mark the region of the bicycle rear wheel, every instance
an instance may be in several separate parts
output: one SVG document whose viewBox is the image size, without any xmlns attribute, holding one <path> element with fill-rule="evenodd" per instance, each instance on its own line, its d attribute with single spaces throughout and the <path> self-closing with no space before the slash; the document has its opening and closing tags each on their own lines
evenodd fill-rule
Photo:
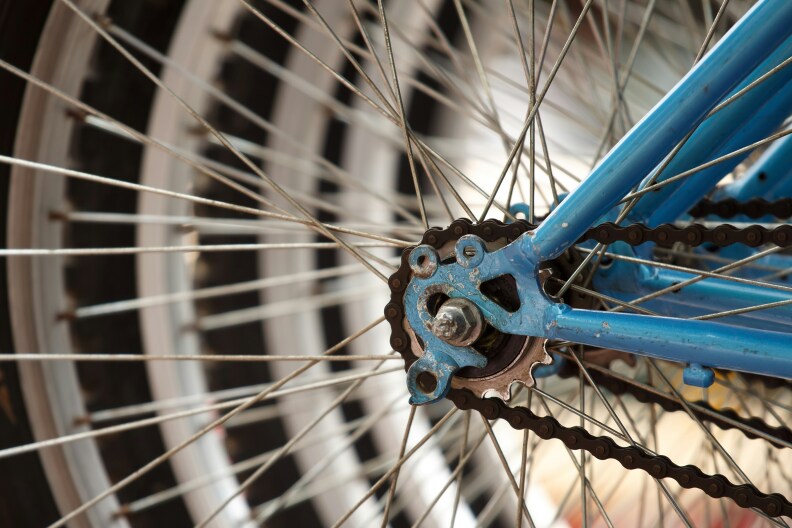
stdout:
<svg viewBox="0 0 792 528">
<path fill-rule="evenodd" d="M 510 2 L 495 6 L 466 1 L 384 3 L 245 1 L 124 2 L 58 0 L 41 31 L 31 69 L 15 70 L 10 55 L 0 56 L 5 73 L 26 79 L 28 89 L 5 163 L 11 166 L 6 249 L 10 332 L 21 384 L 16 408 L 31 422 L 32 440 L 15 439 L 0 452 L 3 461 L 38 452 L 58 512 L 13 512 L 15 524 L 68 523 L 76 526 L 265 525 L 479 525 L 772 523 L 767 516 L 566 449 L 442 403 L 417 410 L 407 404 L 402 360 L 388 348 L 388 328 L 380 315 L 389 295 L 382 280 L 398 266 L 400 250 L 418 241 L 428 226 L 481 215 L 530 106 L 549 86 L 514 171 L 495 194 L 489 217 L 505 218 L 511 203 L 524 202 L 535 219 L 545 214 L 690 67 L 693 61 L 748 9 L 750 2 Z M 549 376 L 535 390 L 514 394 L 514 402 L 599 434 L 614 434 L 613 411 L 638 442 L 673 459 L 789 496 L 789 438 L 748 439 L 745 426 L 722 430 L 679 408 L 675 412 L 635 397 L 635 386 L 659 391 L 672 401 L 697 402 L 703 392 L 681 385 L 682 366 L 620 355 L 586 356 L 612 381 L 638 380 L 626 391 L 604 381 L 592 388 L 581 373 Z M 789 386 L 724 372 L 702 397 L 718 412 L 732 407 L 773 427 L 785 426 L 792 408 Z M 706 273 L 712 261 L 733 263 L 746 256 L 681 247 L 646 258 Z M 769 275 L 784 270 L 783 256 L 776 262 L 758 262 Z M 760 279 L 770 287 L 786 284 L 776 276 Z M 754 158 L 725 179 L 739 176 Z"/>
</svg>

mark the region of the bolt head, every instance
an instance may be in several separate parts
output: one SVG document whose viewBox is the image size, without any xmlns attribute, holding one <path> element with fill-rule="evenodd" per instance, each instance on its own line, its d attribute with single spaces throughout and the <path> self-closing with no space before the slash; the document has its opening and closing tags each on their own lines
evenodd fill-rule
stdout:
<svg viewBox="0 0 792 528">
<path fill-rule="evenodd" d="M 432 333 L 441 339 L 454 346 L 468 346 L 479 338 L 484 329 L 484 320 L 479 310 L 474 303 L 466 299 L 450 299 L 441 306 L 432 324 Z"/>
<path fill-rule="evenodd" d="M 459 325 L 456 317 L 447 311 L 438 314 L 433 325 L 433 330 L 434 334 L 443 339 L 452 339 L 459 331 Z"/>
</svg>

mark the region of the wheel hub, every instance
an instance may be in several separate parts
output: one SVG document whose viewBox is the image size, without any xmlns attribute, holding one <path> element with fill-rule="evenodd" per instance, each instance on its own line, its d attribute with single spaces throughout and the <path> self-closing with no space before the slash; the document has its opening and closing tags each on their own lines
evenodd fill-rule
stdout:
<svg viewBox="0 0 792 528">
<path fill-rule="evenodd" d="M 433 334 L 448 343 L 455 346 L 467 346 L 476 342 L 482 335 L 484 328 L 484 321 L 480 311 L 476 305 L 466 299 L 457 298 L 447 300 L 440 308 L 435 316 L 431 329 Z"/>
<path fill-rule="evenodd" d="M 459 351 L 468 350 L 468 364 L 459 364 L 448 387 L 468 389 L 479 397 L 497 397 L 507 402 L 510 398 L 512 385 L 516 382 L 528 386 L 534 385 L 532 371 L 538 364 L 549 364 L 551 360 L 544 347 L 544 339 L 503 333 L 486 323 L 477 305 L 463 297 L 451 297 L 447 288 L 428 288 L 416 306 L 405 306 L 404 292 L 412 277 L 428 278 L 442 271 L 444 266 L 462 258 L 471 266 L 483 252 L 485 247 L 476 248 L 475 244 L 459 247 L 465 234 L 478 234 L 488 250 L 499 249 L 529 230 L 531 225 L 522 221 L 509 225 L 488 221 L 475 226 L 465 220 L 457 220 L 444 230 L 432 229 L 425 234 L 421 245 L 405 249 L 400 270 L 390 278 L 392 297 L 384 312 L 392 327 L 391 345 L 403 355 L 408 372 L 415 371 L 412 378 L 408 375 L 408 384 L 413 394 L 412 403 L 426 403 L 437 399 L 438 377 L 444 374 L 437 356 L 448 359 L 441 351 L 433 350 L 428 355 L 426 340 L 419 335 L 425 330 L 445 345 Z M 508 309 L 515 310 L 519 305 L 516 282 L 509 276 L 482 283 L 481 289 L 487 296 Z M 419 321 L 418 311 L 423 314 L 421 329 L 410 323 L 408 315 Z M 434 398 L 421 402 L 421 394 Z M 549 269 L 543 278 L 550 275 Z"/>
</svg>

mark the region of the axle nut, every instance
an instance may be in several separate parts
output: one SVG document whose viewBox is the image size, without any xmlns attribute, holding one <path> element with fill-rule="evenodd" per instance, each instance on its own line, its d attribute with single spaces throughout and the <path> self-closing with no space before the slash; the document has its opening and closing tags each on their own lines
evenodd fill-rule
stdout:
<svg viewBox="0 0 792 528">
<path fill-rule="evenodd" d="M 481 335 L 484 329 L 484 320 L 477 306 L 469 300 L 461 298 L 454 298 L 447 301 L 440 307 L 434 319 L 431 329 L 433 334 L 449 344 L 456 346 L 468 346 L 477 340 Z"/>
</svg>

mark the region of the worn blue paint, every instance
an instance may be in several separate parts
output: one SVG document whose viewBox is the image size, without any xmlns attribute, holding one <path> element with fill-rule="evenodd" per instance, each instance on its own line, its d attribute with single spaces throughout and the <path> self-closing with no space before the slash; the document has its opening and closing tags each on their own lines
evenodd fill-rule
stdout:
<svg viewBox="0 0 792 528">
<path fill-rule="evenodd" d="M 449 291 L 448 287 L 435 281 L 440 287 L 434 290 L 428 289 L 422 283 L 430 281 L 446 270 L 447 266 L 435 269 L 425 280 L 415 276 L 408 286 L 405 295 L 406 315 L 411 328 L 426 343 L 424 354 L 408 368 L 407 379 L 408 389 L 411 395 L 410 404 L 419 405 L 432 402 L 444 397 L 449 390 L 451 378 L 456 371 L 464 367 L 485 367 L 487 358 L 469 347 L 455 347 L 437 338 L 430 330 L 433 318 L 426 308 L 427 301 L 433 293 Z M 414 268 L 419 266 L 421 257 L 436 265 L 440 259 L 432 246 L 423 245 L 414 249 L 408 257 L 408 263 Z M 424 371 L 432 373 L 438 381 L 433 392 L 425 393 L 417 385 L 417 376 Z"/>
<path fill-rule="evenodd" d="M 678 317 L 693 317 L 719 311 L 738 309 L 744 307 L 792 300 L 791 292 L 711 278 L 705 278 L 674 292 L 642 304 L 646 308 L 661 314 L 674 315 Z M 625 301 L 630 301 L 650 293 L 675 286 L 695 277 L 688 273 L 615 260 L 612 267 L 598 272 L 594 284 L 596 289 L 609 296 Z M 719 322 L 767 330 L 792 332 L 792 304 L 726 317 Z M 629 248 L 611 247 L 611 251 L 629 255 Z"/>
<path fill-rule="evenodd" d="M 710 387 L 714 382 L 715 377 L 713 370 L 698 363 L 692 363 L 683 370 L 683 382 L 688 385 L 697 387 L 706 388 Z"/>
<path fill-rule="evenodd" d="M 424 266 L 433 266 L 435 267 L 439 265 L 439 258 L 436 251 L 430 246 L 422 245 L 413 250 L 408 257 L 408 263 L 415 274 L 416 273 L 421 273 Z"/>
<path fill-rule="evenodd" d="M 435 401 L 444 397 L 450 388 L 451 379 L 454 373 L 461 368 L 468 366 L 482 367 L 486 365 L 486 358 L 473 351 L 478 357 L 473 356 L 467 349 L 455 347 L 447 345 L 440 348 L 427 348 L 422 356 L 412 364 L 407 373 L 407 384 L 410 395 L 409 404 L 414 405 L 421 405 Z M 437 380 L 437 384 L 433 392 L 425 393 L 418 387 L 417 377 L 422 372 L 430 372 Z"/>
<path fill-rule="evenodd" d="M 535 231 L 535 239 L 530 248 L 540 260 L 554 259 L 574 243 L 594 223 L 657 166 L 679 141 L 704 120 L 707 114 L 771 53 L 792 34 L 792 2 L 785 0 L 765 0 L 756 4 L 718 43 L 611 151 L 580 186 L 563 201 Z"/>
<path fill-rule="evenodd" d="M 455 246 L 455 252 L 457 261 L 463 268 L 473 268 L 480 265 L 486 254 L 486 247 L 484 241 L 475 235 L 465 235 L 458 240 Z"/>
<path fill-rule="evenodd" d="M 792 379 L 792 351 L 789 334 L 749 328 L 741 328 L 710 321 L 690 320 L 621 313 L 568 309 L 560 310 L 547 337 L 568 340 L 594 346 L 625 351 L 641 355 L 683 363 L 693 362 L 714 367 Z"/>
<path fill-rule="evenodd" d="M 684 287 L 677 293 L 668 295 L 670 302 L 682 303 L 702 308 L 705 313 L 730 310 L 746 307 L 792 300 L 792 294 L 788 292 L 711 278 L 702 280 Z M 782 325 L 792 332 L 792 304 L 746 313 L 742 316 L 750 319 L 755 327 L 761 327 L 763 321 L 771 324 Z M 661 270 L 657 273 L 646 277 L 639 286 L 645 293 L 671 287 L 692 278 L 692 274 L 670 270 Z"/>
</svg>

